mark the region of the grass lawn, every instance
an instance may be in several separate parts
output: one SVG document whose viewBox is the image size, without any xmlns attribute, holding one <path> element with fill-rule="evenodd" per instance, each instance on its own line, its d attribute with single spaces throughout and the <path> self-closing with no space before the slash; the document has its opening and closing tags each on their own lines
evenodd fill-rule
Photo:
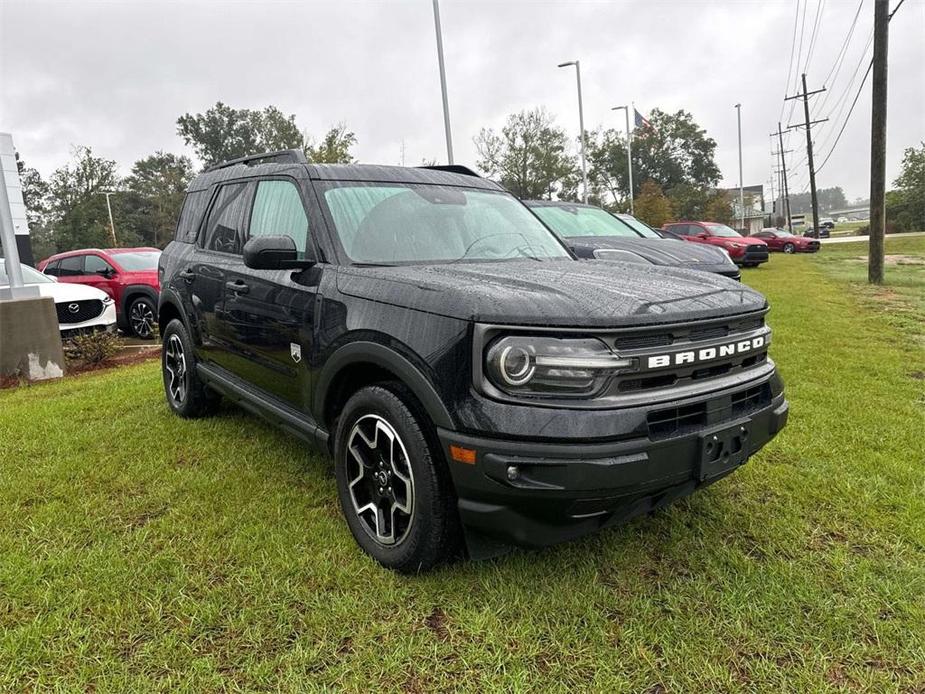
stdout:
<svg viewBox="0 0 925 694">
<path fill-rule="evenodd" d="M 157 362 L 0 393 L 0 691 L 45 688 L 110 691 L 247 689 L 383 691 L 487 690 L 696 692 L 703 691 L 924 691 L 925 685 L 925 360 L 916 321 L 925 289 L 921 266 L 889 266 L 889 290 L 861 287 L 863 246 L 825 247 L 818 256 L 774 256 L 768 265 L 745 273 L 745 281 L 767 293 L 772 301 L 773 353 L 786 379 L 792 409 L 790 425 L 774 442 L 731 477 L 657 514 L 581 541 L 541 552 L 518 552 L 489 562 L 461 563 L 421 577 L 393 576 L 360 553 L 340 516 L 330 464 L 283 434 L 229 406 L 213 419 L 188 423 L 171 415 L 163 401 Z M 925 256 L 925 239 L 888 240 L 886 252 Z"/>
</svg>

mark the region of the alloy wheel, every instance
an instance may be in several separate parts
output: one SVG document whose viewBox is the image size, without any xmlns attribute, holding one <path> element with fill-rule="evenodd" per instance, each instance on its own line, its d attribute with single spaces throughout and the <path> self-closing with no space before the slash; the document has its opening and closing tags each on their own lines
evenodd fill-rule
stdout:
<svg viewBox="0 0 925 694">
<path fill-rule="evenodd" d="M 413 522 L 414 502 L 414 482 L 407 449 L 398 434 L 388 421 L 377 415 L 369 414 L 359 418 L 348 435 L 346 449 L 346 474 L 348 490 L 354 511 L 366 531 L 380 544 L 390 546 L 400 543 L 407 535 Z"/>
<path fill-rule="evenodd" d="M 784 252 L 788 254 L 792 254 L 795 250 L 793 244 L 792 244 L 787 243 L 784 247 Z"/>
<path fill-rule="evenodd" d="M 164 368 L 167 372 L 168 378 L 167 387 L 169 395 L 176 405 L 181 405 L 185 402 L 189 384 L 189 379 L 183 344 L 178 335 L 172 334 L 168 338 L 165 350 Z"/>
<path fill-rule="evenodd" d="M 130 317 L 130 323 L 134 332 L 138 337 L 147 338 L 153 334 L 153 327 L 155 318 L 153 309 L 149 303 L 145 301 L 137 301 L 131 306 Z"/>
</svg>

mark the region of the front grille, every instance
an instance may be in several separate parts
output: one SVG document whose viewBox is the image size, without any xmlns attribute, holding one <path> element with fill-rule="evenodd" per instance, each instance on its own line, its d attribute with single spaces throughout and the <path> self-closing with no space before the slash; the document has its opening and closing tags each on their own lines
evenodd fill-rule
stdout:
<svg viewBox="0 0 925 694">
<path fill-rule="evenodd" d="M 771 402 L 771 391 L 768 382 L 760 385 L 706 401 L 687 406 L 667 408 L 650 412 L 647 417 L 650 439 L 656 441 L 690 434 L 709 426 L 720 425 L 752 414 L 769 406 Z"/>
<path fill-rule="evenodd" d="M 758 244 L 755 244 L 747 246 L 746 251 L 752 253 L 767 253 L 767 246 Z"/>
<path fill-rule="evenodd" d="M 59 324 L 71 324 L 83 322 L 98 317 L 103 311 L 103 305 L 102 301 L 94 299 L 95 300 L 87 300 L 57 303 L 56 310 Z"/>
<path fill-rule="evenodd" d="M 718 346 L 734 344 L 738 341 L 764 336 L 767 343 L 770 333 L 766 330 L 763 314 L 660 328 L 651 328 L 612 335 L 609 343 L 621 357 L 635 359 L 639 368 L 614 376 L 605 395 L 617 396 L 642 393 L 692 385 L 739 373 L 764 363 L 767 358 L 766 348 L 711 357 L 683 363 L 672 363 L 663 367 L 645 367 L 651 357 L 662 355 L 673 355 L 679 352 L 696 352 L 711 348 L 718 352 Z"/>
</svg>

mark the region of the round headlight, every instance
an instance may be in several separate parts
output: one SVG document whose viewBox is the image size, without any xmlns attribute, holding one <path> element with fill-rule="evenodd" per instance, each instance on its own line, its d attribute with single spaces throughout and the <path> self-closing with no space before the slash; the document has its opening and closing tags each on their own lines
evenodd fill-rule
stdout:
<svg viewBox="0 0 925 694">
<path fill-rule="evenodd" d="M 504 381 L 511 386 L 521 386 L 528 382 L 533 376 L 536 370 L 534 359 L 528 350 L 520 345 L 503 347 L 499 359 L 499 373 Z"/>
</svg>

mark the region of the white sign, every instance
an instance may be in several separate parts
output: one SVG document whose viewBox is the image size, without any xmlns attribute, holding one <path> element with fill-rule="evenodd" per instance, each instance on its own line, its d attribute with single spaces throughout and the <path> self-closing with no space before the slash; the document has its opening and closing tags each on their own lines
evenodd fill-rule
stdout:
<svg viewBox="0 0 925 694">
<path fill-rule="evenodd" d="M 26 209 L 23 198 L 21 181 L 16 163 L 12 137 L 9 133 L 0 133 L 0 165 L 6 185 L 14 231 L 18 235 L 28 235 L 29 231 L 26 215 Z"/>
</svg>

